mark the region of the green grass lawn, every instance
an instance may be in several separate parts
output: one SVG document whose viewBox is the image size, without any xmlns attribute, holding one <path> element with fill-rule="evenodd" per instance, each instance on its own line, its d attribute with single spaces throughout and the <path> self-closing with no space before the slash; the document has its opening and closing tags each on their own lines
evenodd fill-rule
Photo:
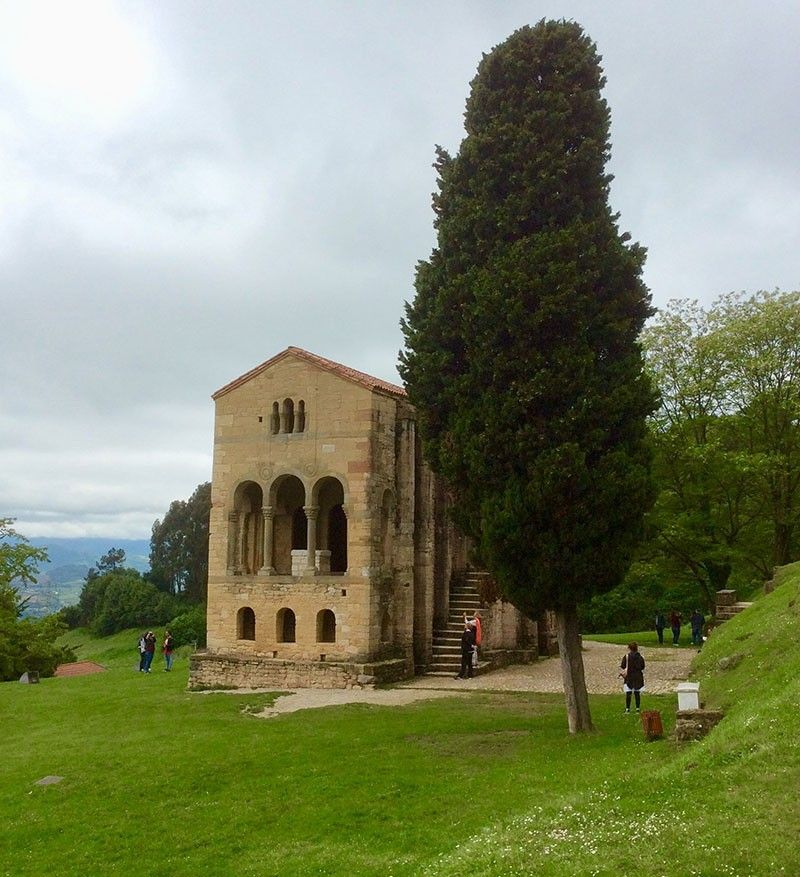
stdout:
<svg viewBox="0 0 800 877">
<path fill-rule="evenodd" d="M 36 686 L 1 684 L 0 874 L 4 877 L 135 875 L 383 875 L 745 875 L 800 874 L 796 793 L 800 785 L 800 648 L 797 643 L 799 575 L 716 632 L 698 658 L 704 695 L 729 709 L 725 720 L 706 741 L 680 750 L 669 740 L 645 744 L 636 715 L 624 716 L 620 696 L 591 698 L 598 734 L 569 738 L 561 696 L 484 693 L 396 708 L 355 705 L 300 712 L 265 720 L 249 714 L 272 700 L 273 695 L 187 693 L 187 662 L 184 654 L 169 675 L 157 661 L 150 676 L 137 673 L 136 631 L 95 642 L 76 632 L 70 635 L 81 657 L 108 664 L 108 673 L 78 678 L 49 679 Z M 645 707 L 661 709 L 668 731 L 673 725 L 675 697 L 647 697 Z M 715 660 L 739 646 L 747 653 L 735 670 L 718 672 Z M 42 788 L 33 784 L 46 775 L 64 776 L 62 783 Z"/>
<path fill-rule="evenodd" d="M 656 630 L 652 630 L 636 632 L 605 634 L 584 634 L 585 639 L 622 645 L 626 645 L 631 642 L 635 642 L 641 647 L 645 647 L 649 649 L 673 648 L 671 628 L 666 628 L 664 632 L 664 643 L 659 645 Z M 696 649 L 698 647 L 691 644 L 691 625 L 684 625 L 681 629 L 681 633 L 679 639 L 678 648 Z"/>
</svg>

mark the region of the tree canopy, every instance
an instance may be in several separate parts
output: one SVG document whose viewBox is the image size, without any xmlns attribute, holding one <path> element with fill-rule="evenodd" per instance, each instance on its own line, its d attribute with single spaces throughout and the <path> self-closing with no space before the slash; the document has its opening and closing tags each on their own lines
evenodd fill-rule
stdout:
<svg viewBox="0 0 800 877">
<path fill-rule="evenodd" d="M 208 562 L 209 520 L 211 504 L 211 484 L 207 482 L 197 486 L 188 501 L 179 500 L 173 501 L 163 519 L 156 519 L 152 528 L 150 557 L 151 571 L 149 578 L 158 587 L 173 594 L 182 594 L 192 602 L 201 602 L 205 600 L 207 586 Z"/>
<path fill-rule="evenodd" d="M 39 619 L 25 619 L 21 617 L 24 609 L 24 601 L 12 583 L 16 581 L 36 582 L 38 563 L 47 561 L 47 553 L 42 549 L 31 546 L 26 538 L 13 529 L 14 518 L 0 518 L 0 681 L 15 679 L 26 671 L 36 671 L 45 676 L 52 675 L 59 663 L 72 658 L 71 652 L 56 645 L 56 639 L 66 629 L 55 616 Z"/>
<path fill-rule="evenodd" d="M 504 592 L 522 611 L 534 616 L 544 609 L 557 610 L 571 731 L 591 728 L 578 642 L 576 603 L 616 585 L 625 574 L 642 531 L 642 517 L 652 501 L 645 419 L 656 403 L 636 339 L 651 309 L 641 275 L 645 251 L 620 232 L 608 202 L 609 110 L 600 92 L 605 82 L 594 44 L 575 22 L 543 20 L 534 27 L 523 27 L 482 58 L 464 113 L 466 134 L 456 157 L 437 149 L 438 194 L 433 195 L 437 244 L 429 259 L 418 264 L 415 301 L 407 307 L 400 370 L 419 415 L 426 457 L 451 488 L 461 526 L 478 540 L 483 558 Z"/>
<path fill-rule="evenodd" d="M 761 292 L 753 295 L 724 295 L 706 310 L 688 299 L 670 302 L 643 334 L 648 367 L 661 392 L 661 404 L 652 421 L 659 495 L 651 520 L 653 539 L 647 547 L 649 554 L 671 565 L 664 568 L 674 575 L 688 576 L 695 582 L 707 607 L 713 606 L 715 591 L 732 583 L 738 586 L 770 577 L 772 567 L 797 559 L 800 516 L 800 293 Z"/>
</svg>

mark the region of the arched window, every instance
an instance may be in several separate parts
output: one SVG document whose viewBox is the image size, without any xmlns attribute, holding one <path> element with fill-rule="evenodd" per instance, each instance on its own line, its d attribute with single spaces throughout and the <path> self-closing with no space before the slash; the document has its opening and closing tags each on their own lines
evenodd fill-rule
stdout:
<svg viewBox="0 0 800 877">
<path fill-rule="evenodd" d="M 273 566 L 279 575 L 292 575 L 292 550 L 303 550 L 307 545 L 307 526 L 306 517 L 303 507 L 306 503 L 305 489 L 300 479 L 293 475 L 282 475 L 275 480 L 270 491 L 271 504 L 274 508 L 273 543 Z"/>
<path fill-rule="evenodd" d="M 343 508 L 344 498 L 344 489 L 342 484 L 336 477 L 326 476 L 318 483 L 316 492 L 319 509 L 318 526 L 318 548 L 330 550 L 330 570 L 332 574 L 347 572 L 348 566 L 348 552 L 347 519 Z"/>
<path fill-rule="evenodd" d="M 253 609 L 249 607 L 242 607 L 237 614 L 237 639 L 255 641 L 255 615 Z"/>
<path fill-rule="evenodd" d="M 304 432 L 306 427 L 305 420 L 306 422 L 305 407 L 304 400 L 300 400 L 298 403 L 295 421 L 295 432 Z"/>
<path fill-rule="evenodd" d="M 388 610 L 385 610 L 382 616 L 381 623 L 381 642 L 385 643 L 391 641 L 391 618 Z"/>
<path fill-rule="evenodd" d="M 229 536 L 230 565 L 241 574 L 255 574 L 263 562 L 263 531 L 264 525 L 262 513 L 263 497 L 261 486 L 254 482 L 249 481 L 238 484 L 234 496 L 234 507 L 237 513 L 238 531 Z"/>
<path fill-rule="evenodd" d="M 295 613 L 290 609 L 284 608 L 278 611 L 276 618 L 276 638 L 277 642 L 286 643 L 292 643 L 296 642 L 296 620 Z"/>
<path fill-rule="evenodd" d="M 299 506 L 295 510 L 292 517 L 292 550 L 303 550 L 307 548 L 307 517 L 303 507 Z"/>
<path fill-rule="evenodd" d="M 270 424 L 271 434 L 278 434 L 280 430 L 280 416 L 279 405 L 277 401 L 273 402 Z"/>
<path fill-rule="evenodd" d="M 335 615 L 332 610 L 326 609 L 317 613 L 317 642 L 332 643 L 336 641 L 336 620 Z"/>
<path fill-rule="evenodd" d="M 286 398 L 283 403 L 282 420 L 282 433 L 292 433 L 294 429 L 294 404 L 292 399 Z"/>
<path fill-rule="evenodd" d="M 382 562 L 387 568 L 392 566 L 392 546 L 394 526 L 394 507 L 392 491 L 388 489 L 384 491 L 381 510 L 381 534 Z"/>
</svg>

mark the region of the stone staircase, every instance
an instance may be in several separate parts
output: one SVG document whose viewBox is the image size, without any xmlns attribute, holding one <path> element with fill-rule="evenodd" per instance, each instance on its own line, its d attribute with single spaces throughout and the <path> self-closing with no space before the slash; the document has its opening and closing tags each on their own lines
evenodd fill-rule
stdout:
<svg viewBox="0 0 800 877">
<path fill-rule="evenodd" d="M 724 606 L 717 606 L 716 613 L 716 619 L 718 623 L 720 623 L 730 619 L 735 615 L 753 605 L 752 602 L 737 601 L 733 604 Z"/>
<path fill-rule="evenodd" d="M 427 670 L 428 675 L 453 677 L 459 673 L 461 660 L 461 636 L 464 629 L 464 615 L 471 617 L 480 609 L 479 582 L 487 573 L 476 571 L 469 571 L 460 585 L 451 588 L 449 598 L 449 613 L 447 624 L 443 627 L 435 628 L 433 632 L 432 658 Z M 473 671 L 476 675 L 491 669 L 491 662 L 482 660 Z"/>
<path fill-rule="evenodd" d="M 751 602 L 737 601 L 737 595 L 735 590 L 725 589 L 716 592 L 716 609 L 715 614 L 717 623 L 721 623 L 731 618 L 740 612 L 751 606 Z"/>
</svg>

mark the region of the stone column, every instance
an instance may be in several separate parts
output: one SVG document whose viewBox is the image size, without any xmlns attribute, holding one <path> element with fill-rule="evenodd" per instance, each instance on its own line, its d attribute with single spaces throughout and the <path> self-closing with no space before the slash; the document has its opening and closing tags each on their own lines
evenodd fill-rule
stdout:
<svg viewBox="0 0 800 877">
<path fill-rule="evenodd" d="M 342 503 L 341 509 L 346 521 L 346 529 L 345 549 L 347 557 L 347 566 L 345 573 L 350 569 L 350 536 L 349 515 L 347 506 Z"/>
<path fill-rule="evenodd" d="M 303 509 L 307 518 L 307 565 L 304 574 L 308 576 L 312 576 L 316 575 L 316 551 L 317 519 L 319 510 L 319 506 L 304 506 Z"/>
<path fill-rule="evenodd" d="M 248 514 L 239 512 L 237 516 L 238 520 L 234 569 L 235 574 L 242 574 L 246 571 L 245 556 L 246 548 L 245 533 L 247 525 Z"/>
<path fill-rule="evenodd" d="M 237 511 L 233 511 L 228 514 L 228 539 L 227 562 L 227 570 L 229 575 L 234 575 L 241 572 L 241 568 L 237 566 L 239 555 L 239 542 L 240 532 L 239 523 L 240 513 Z"/>
<path fill-rule="evenodd" d="M 276 572 L 273 565 L 273 525 L 274 511 L 273 507 L 262 507 L 263 527 L 263 565 L 258 571 L 259 575 L 275 575 Z"/>
</svg>

